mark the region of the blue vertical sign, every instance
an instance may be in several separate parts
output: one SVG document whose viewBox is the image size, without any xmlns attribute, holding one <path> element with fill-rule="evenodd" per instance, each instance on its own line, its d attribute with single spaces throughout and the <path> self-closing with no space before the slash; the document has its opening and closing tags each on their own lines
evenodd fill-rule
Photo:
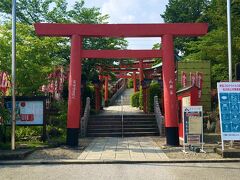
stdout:
<svg viewBox="0 0 240 180">
<path fill-rule="evenodd" d="M 218 90 L 219 107 L 220 115 L 221 133 L 222 137 L 222 141 L 225 140 L 240 140 L 240 82 L 221 82 L 217 84 Z"/>
</svg>

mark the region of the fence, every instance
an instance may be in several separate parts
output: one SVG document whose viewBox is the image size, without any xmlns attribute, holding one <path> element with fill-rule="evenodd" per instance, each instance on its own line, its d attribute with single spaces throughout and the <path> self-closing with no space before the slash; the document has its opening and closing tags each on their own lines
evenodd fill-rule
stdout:
<svg viewBox="0 0 240 180">
<path fill-rule="evenodd" d="M 164 120 L 164 116 L 162 115 L 158 100 L 158 96 L 155 96 L 154 99 L 154 110 L 155 116 L 157 123 L 159 131 L 159 135 L 161 136 L 165 136 L 165 129 Z"/>
<path fill-rule="evenodd" d="M 86 99 L 86 104 L 83 117 L 81 119 L 81 125 L 80 123 L 81 127 L 81 131 L 80 133 L 81 137 L 86 137 L 87 130 L 87 126 L 90 112 L 90 99 L 88 96 Z"/>
</svg>

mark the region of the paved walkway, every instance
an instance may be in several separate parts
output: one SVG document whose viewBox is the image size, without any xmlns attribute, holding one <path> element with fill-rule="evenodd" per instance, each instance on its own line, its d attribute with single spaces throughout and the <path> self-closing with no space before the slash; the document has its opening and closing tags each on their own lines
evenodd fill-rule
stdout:
<svg viewBox="0 0 240 180">
<path fill-rule="evenodd" d="M 169 159 L 163 152 L 160 148 L 155 142 L 153 138 L 158 138 L 156 137 L 134 137 L 124 138 L 104 137 L 100 137 L 94 139 L 88 147 L 82 152 L 78 158 L 80 160 L 113 160 L 136 161 L 155 161 L 164 160 Z M 133 93 L 133 89 L 127 89 L 123 92 L 122 97 L 118 98 L 113 106 L 106 107 L 101 113 L 101 115 L 118 115 L 122 114 L 122 110 L 124 115 L 134 115 L 145 114 L 137 108 L 131 107 L 130 102 L 130 97 Z M 123 102 L 120 100 L 123 99 Z"/>
<path fill-rule="evenodd" d="M 155 137 L 138 137 L 120 138 L 116 138 L 110 137 L 106 138 L 100 137 L 102 138 L 95 138 L 91 144 L 82 152 L 78 158 L 80 160 L 114 160 L 137 161 L 152 161 L 167 160 L 168 158 L 163 152 L 160 148 L 155 142 L 153 138 L 157 138 Z"/>
</svg>

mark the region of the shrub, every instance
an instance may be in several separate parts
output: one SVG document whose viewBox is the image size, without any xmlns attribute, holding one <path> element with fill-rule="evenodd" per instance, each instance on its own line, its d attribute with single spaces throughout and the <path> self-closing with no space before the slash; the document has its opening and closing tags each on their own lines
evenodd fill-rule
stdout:
<svg viewBox="0 0 240 180">
<path fill-rule="evenodd" d="M 16 141 L 20 141 L 24 140 L 28 141 L 33 140 L 37 140 L 41 139 L 42 131 L 42 127 L 26 126 L 27 127 L 23 126 L 16 126 Z"/>
<path fill-rule="evenodd" d="M 131 96 L 131 106 L 134 107 L 139 107 L 139 92 L 137 92 L 132 95 Z"/>
<path fill-rule="evenodd" d="M 149 89 L 148 98 L 148 111 L 150 112 L 154 112 L 154 96 L 158 96 L 160 99 L 161 95 L 161 91 L 160 86 L 158 82 L 152 82 L 150 85 Z"/>
<path fill-rule="evenodd" d="M 133 88 L 133 80 L 132 79 L 128 79 L 127 89 L 128 88 Z"/>
<path fill-rule="evenodd" d="M 10 136 L 10 132 L 9 132 L 7 127 L 8 121 L 9 119 L 10 121 L 10 113 L 4 106 L 4 97 L 1 91 L 0 92 L 0 141 L 4 142 L 4 143 L 11 138 L 9 138 Z"/>
</svg>

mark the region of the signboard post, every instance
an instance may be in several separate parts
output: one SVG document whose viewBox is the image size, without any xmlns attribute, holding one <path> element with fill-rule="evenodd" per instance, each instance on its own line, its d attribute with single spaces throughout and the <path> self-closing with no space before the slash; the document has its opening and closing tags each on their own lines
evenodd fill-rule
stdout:
<svg viewBox="0 0 240 180">
<path fill-rule="evenodd" d="M 203 117 L 202 106 L 184 106 L 183 109 L 183 151 L 184 152 L 186 153 L 185 145 L 192 145 L 201 146 L 201 152 L 204 152 L 203 147 Z"/>
<path fill-rule="evenodd" d="M 45 113 L 45 97 L 16 97 L 16 103 L 15 107 L 16 111 L 16 125 L 21 126 L 43 126 L 43 135 L 42 139 L 45 140 L 46 136 L 46 132 Z M 5 105 L 9 112 L 12 112 L 13 107 L 11 99 L 8 97 L 6 97 L 5 100 Z M 13 123 L 9 120 L 8 119 L 9 125 Z"/>
<path fill-rule="evenodd" d="M 219 106 L 220 118 L 221 132 L 222 146 L 222 150 L 224 150 L 224 140 L 228 140 L 232 141 L 236 140 L 240 140 L 240 89 L 240 82 L 219 82 L 218 84 L 217 82 L 218 92 Z"/>
</svg>

